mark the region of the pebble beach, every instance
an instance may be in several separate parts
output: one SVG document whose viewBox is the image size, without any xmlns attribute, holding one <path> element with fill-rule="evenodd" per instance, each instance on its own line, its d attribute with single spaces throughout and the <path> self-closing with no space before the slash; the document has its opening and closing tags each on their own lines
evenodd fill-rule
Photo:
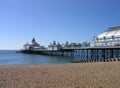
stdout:
<svg viewBox="0 0 120 88">
<path fill-rule="evenodd" d="M 120 62 L 95 62 L 91 63 L 79 63 L 61 64 L 55 64 L 37 65 L 1 65 L 0 68 L 0 88 L 120 88 Z"/>
</svg>

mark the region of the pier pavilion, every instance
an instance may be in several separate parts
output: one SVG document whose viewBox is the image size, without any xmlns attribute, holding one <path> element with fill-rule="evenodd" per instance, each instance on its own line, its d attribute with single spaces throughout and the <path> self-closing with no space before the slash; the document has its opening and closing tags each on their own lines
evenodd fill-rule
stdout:
<svg viewBox="0 0 120 88">
<path fill-rule="evenodd" d="M 36 42 L 35 38 L 33 38 L 31 42 L 32 43 L 26 43 L 23 47 L 24 50 L 35 50 L 46 49 L 44 48 L 46 47 L 42 46 Z"/>
</svg>

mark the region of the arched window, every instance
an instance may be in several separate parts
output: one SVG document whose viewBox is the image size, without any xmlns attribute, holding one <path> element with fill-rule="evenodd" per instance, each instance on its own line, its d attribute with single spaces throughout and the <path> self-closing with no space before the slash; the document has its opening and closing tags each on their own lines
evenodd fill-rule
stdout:
<svg viewBox="0 0 120 88">
<path fill-rule="evenodd" d="M 113 41 L 115 38 L 113 35 L 112 37 Z"/>
<path fill-rule="evenodd" d="M 104 35 L 104 40 L 106 40 L 106 37 Z"/>
<path fill-rule="evenodd" d="M 96 38 L 97 42 L 99 40 L 97 36 Z"/>
</svg>

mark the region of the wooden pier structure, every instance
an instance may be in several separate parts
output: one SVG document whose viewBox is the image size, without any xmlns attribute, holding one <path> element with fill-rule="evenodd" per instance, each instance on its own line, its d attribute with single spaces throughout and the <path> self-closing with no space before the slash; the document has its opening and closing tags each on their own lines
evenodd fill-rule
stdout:
<svg viewBox="0 0 120 88">
<path fill-rule="evenodd" d="M 109 46 L 105 47 L 63 47 L 62 49 L 58 50 L 22 50 L 23 53 L 27 53 L 38 54 L 46 55 L 55 56 L 59 56 L 74 57 L 79 57 L 79 59 L 80 57 L 79 62 L 94 62 L 101 61 L 105 62 L 110 61 L 120 61 L 120 46 Z"/>
</svg>

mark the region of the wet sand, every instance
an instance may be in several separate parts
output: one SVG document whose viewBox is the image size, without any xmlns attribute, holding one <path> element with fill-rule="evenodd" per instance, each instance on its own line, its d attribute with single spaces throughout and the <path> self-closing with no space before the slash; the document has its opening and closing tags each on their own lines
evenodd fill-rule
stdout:
<svg viewBox="0 0 120 88">
<path fill-rule="evenodd" d="M 9 65 L 3 66 L 1 64 L 0 69 L 0 88 L 120 88 L 120 62 L 95 62 L 93 63 L 78 63 L 64 64 L 46 65 L 21 65 L 13 66 Z"/>
</svg>

